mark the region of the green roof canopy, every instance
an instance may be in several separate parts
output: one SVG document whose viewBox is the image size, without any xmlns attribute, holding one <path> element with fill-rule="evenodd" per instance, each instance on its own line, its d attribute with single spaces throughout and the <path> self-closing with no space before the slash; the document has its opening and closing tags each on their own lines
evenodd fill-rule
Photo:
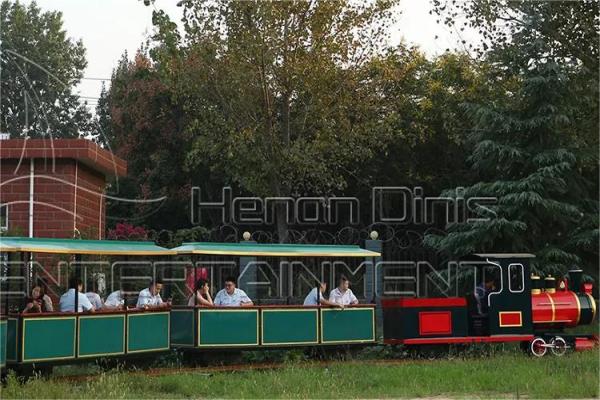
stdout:
<svg viewBox="0 0 600 400">
<path fill-rule="evenodd" d="M 502 259 L 517 258 L 535 258 L 535 255 L 528 253 L 478 253 L 473 255 L 482 258 Z"/>
<path fill-rule="evenodd" d="M 192 243 L 184 243 L 180 246 L 173 249 L 178 254 L 198 254 L 244 256 L 268 256 L 291 257 L 380 257 L 380 253 L 375 252 L 363 249 L 358 246 L 348 245 L 315 245 L 293 244 L 261 244 L 241 242 L 242 243 L 223 243 L 196 242 Z"/>
<path fill-rule="evenodd" d="M 94 240 L 63 239 L 49 238 L 4 237 L 3 237 L 0 237 L 0 252 L 30 252 L 39 253 L 72 254 L 109 255 L 173 255 L 177 252 L 156 245 L 152 242 L 138 241 Z"/>
</svg>

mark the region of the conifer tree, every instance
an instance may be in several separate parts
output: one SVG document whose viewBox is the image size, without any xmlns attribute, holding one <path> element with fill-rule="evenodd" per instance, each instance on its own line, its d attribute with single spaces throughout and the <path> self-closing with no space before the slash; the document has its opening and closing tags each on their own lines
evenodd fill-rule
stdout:
<svg viewBox="0 0 600 400">
<path fill-rule="evenodd" d="M 494 197 L 498 200 L 493 206 L 477 207 L 472 219 L 447 226 L 447 235 L 428 235 L 425 240 L 426 244 L 456 256 L 478 251 L 531 252 L 537 256 L 533 268 L 545 273 L 562 274 L 572 265 L 586 266 L 587 271 L 596 275 L 597 271 L 598 237 L 598 194 L 593 182 L 588 181 L 581 172 L 582 166 L 591 164 L 587 157 L 596 157 L 597 149 L 590 151 L 589 145 L 579 139 L 577 127 L 586 124 L 577 119 L 598 117 L 593 115 L 583 115 L 576 105 L 577 71 L 584 66 L 575 59 L 570 59 L 556 55 L 547 36 L 538 34 L 541 24 L 547 23 L 541 14 L 524 12 L 520 17 L 524 28 L 514 33 L 511 40 L 499 45 L 488 53 L 487 60 L 491 65 L 490 77 L 502 90 L 503 95 L 492 103 L 464 105 L 472 122 L 470 138 L 474 146 L 469 160 L 480 181 L 464 189 L 464 197 Z M 457 191 L 449 191 L 445 195 L 451 196 Z"/>
</svg>

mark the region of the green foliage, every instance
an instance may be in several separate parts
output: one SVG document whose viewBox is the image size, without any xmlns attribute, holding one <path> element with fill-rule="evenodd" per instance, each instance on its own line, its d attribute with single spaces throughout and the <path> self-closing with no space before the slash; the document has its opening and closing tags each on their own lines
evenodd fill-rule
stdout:
<svg viewBox="0 0 600 400">
<path fill-rule="evenodd" d="M 160 231 L 157 238 L 160 245 L 171 248 L 179 246 L 185 242 L 197 242 L 210 241 L 209 237 L 210 231 L 202 226 L 194 226 L 196 227 L 179 229 L 174 232 L 168 231 Z"/>
<path fill-rule="evenodd" d="M 43 12 L 33 1 L 27 6 L 17 1 L 3 0 L 0 6 L 0 22 L 1 102 L 0 131 L 9 133 L 14 137 L 26 135 L 37 137 L 51 135 L 56 138 L 67 137 L 76 137 L 91 132 L 91 116 L 86 107 L 72 91 L 79 82 L 87 65 L 85 57 L 85 49 L 81 41 L 76 42 L 68 38 L 63 26 L 62 16 L 61 12 Z"/>
<path fill-rule="evenodd" d="M 100 116 L 105 135 L 98 138 L 112 148 L 114 153 L 128 161 L 128 176 L 111 184 L 111 191 L 121 198 L 135 198 L 143 201 L 132 203 L 109 201 L 107 205 L 113 221 L 127 220 L 137 225 L 142 224 L 168 229 L 174 229 L 187 225 L 189 218 L 189 198 L 192 185 L 197 181 L 190 172 L 184 169 L 186 150 L 189 146 L 189 139 L 180 127 L 183 116 L 179 106 L 172 101 L 174 94 L 161 80 L 160 74 L 145 54 L 139 52 L 131 62 L 125 53 L 113 73 L 110 89 L 102 103 L 102 112 Z"/>
<path fill-rule="evenodd" d="M 324 195 L 346 189 L 348 176 L 359 170 L 362 162 L 372 157 L 389 138 L 389 130 L 382 126 L 381 101 L 368 76 L 369 59 L 381 50 L 394 2 L 378 2 L 370 5 L 341 2 L 281 2 L 183 2 L 185 39 L 173 32 L 174 25 L 163 13 L 155 12 L 153 20 L 159 30 L 155 38 L 158 43 L 150 52 L 165 83 L 172 91 L 185 116 L 182 127 L 192 144 L 186 156 L 186 166 L 192 170 L 207 170 L 222 177 L 225 183 L 236 185 L 244 191 L 263 197 L 313 194 Z M 279 232 L 283 232 L 285 218 L 278 218 Z"/>
<path fill-rule="evenodd" d="M 430 60 L 419 49 L 400 46 L 370 63 L 370 79 L 374 82 L 375 90 L 386 99 L 381 112 L 392 138 L 386 148 L 368 165 L 362 167 L 366 170 L 360 175 L 365 180 L 361 183 L 366 186 L 380 185 L 391 186 L 403 185 L 424 187 L 426 193 L 437 193 L 442 188 L 463 183 L 472 179 L 464 157 L 467 147 L 465 131 L 471 126 L 462 107 L 463 103 L 494 98 L 493 87 L 486 82 L 484 72 L 487 65 L 476 63 L 465 54 L 457 53 L 448 53 Z"/>
<path fill-rule="evenodd" d="M 492 47 L 485 57 L 492 66 L 486 78 L 502 89 L 493 102 L 471 102 L 464 106 L 473 125 L 468 139 L 474 144 L 469 160 L 479 182 L 465 189 L 464 197 L 494 197 L 498 199 L 495 205 L 474 210 L 476 219 L 448 227 L 449 232 L 447 236 L 431 235 L 426 238 L 427 244 L 456 256 L 478 251 L 502 251 L 531 252 L 537 255 L 535 267 L 545 273 L 563 273 L 574 264 L 582 265 L 591 273 L 597 273 L 598 240 L 599 236 L 598 224 L 597 157 L 590 154 L 590 147 L 597 143 L 590 132 L 579 129 L 592 126 L 597 114 L 580 114 L 580 95 L 582 90 L 588 97 L 594 90 L 591 86 L 579 87 L 583 64 L 565 59 L 564 53 L 558 50 L 554 37 L 542 34 L 556 21 L 543 12 L 557 12 L 553 6 L 546 6 L 541 3 L 508 3 L 501 6 L 518 14 L 518 28 L 512 29 L 509 39 L 501 40 L 492 32 Z M 477 24 L 484 26 L 490 22 L 479 21 L 474 17 Z M 453 189 L 444 194 L 457 196 Z M 490 4 L 480 1 L 482 7 Z M 596 161 L 590 165 L 590 157 Z"/>
<path fill-rule="evenodd" d="M 124 59 L 116 70 L 107 101 L 113 146 L 130 162 L 131 178 L 118 184 L 130 197 L 169 196 L 169 203 L 148 217 L 140 210 L 120 207 L 121 215 L 131 215 L 157 229 L 187 225 L 182 213 L 189 215 L 189 193 L 176 197 L 191 185 L 201 187 L 203 199 L 220 199 L 222 186 L 232 186 L 237 193 L 260 196 L 353 195 L 368 205 L 371 185 L 421 185 L 431 194 L 450 184 L 461 183 L 471 175 L 464 161 L 466 119 L 460 103 L 492 96 L 478 65 L 463 54 L 448 54 L 431 61 L 417 49 L 402 45 L 394 49 L 384 49 L 385 31 L 393 4 L 351 6 L 341 2 L 291 3 L 186 2 L 183 39 L 164 12 L 154 11 L 153 20 L 158 29 L 148 57 L 143 65 Z M 176 146 L 158 144 L 162 120 L 177 121 L 168 125 Z M 161 161 L 153 174 L 148 168 L 148 152 Z M 163 90 L 139 92 L 151 80 Z M 280 230 L 285 228 L 285 217 L 276 214 Z M 207 226 L 220 224 L 221 220 L 207 221 Z M 183 156 L 185 168 L 178 167 Z"/>
</svg>

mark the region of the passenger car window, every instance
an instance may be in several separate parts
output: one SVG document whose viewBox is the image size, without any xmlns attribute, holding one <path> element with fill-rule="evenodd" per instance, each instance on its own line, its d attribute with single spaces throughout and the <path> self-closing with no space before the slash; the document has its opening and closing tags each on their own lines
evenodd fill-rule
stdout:
<svg viewBox="0 0 600 400">
<path fill-rule="evenodd" d="M 510 264 L 508 268 L 509 282 L 509 291 L 515 293 L 523 292 L 524 288 L 524 273 L 523 264 Z"/>
</svg>

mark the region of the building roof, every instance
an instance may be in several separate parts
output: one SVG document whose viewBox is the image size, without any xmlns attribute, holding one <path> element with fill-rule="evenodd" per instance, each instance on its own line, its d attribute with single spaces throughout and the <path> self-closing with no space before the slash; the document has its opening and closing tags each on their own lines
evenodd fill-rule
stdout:
<svg viewBox="0 0 600 400">
<path fill-rule="evenodd" d="M 29 252 L 38 253 L 71 254 L 106 255 L 173 255 L 177 252 L 158 246 L 152 242 L 144 241 L 91 240 L 68 239 L 46 238 L 10 237 L 0 237 L 0 252 Z"/>
<path fill-rule="evenodd" d="M 259 244 L 250 242 L 232 243 L 222 243 L 195 242 L 191 243 L 184 243 L 180 246 L 172 249 L 179 254 L 207 254 L 220 255 L 243 256 L 307 257 L 379 257 L 380 253 L 363 249 L 358 246 L 348 245 L 316 245 L 294 244 Z"/>
<path fill-rule="evenodd" d="M 116 156 L 112 153 L 102 148 L 92 141 L 85 139 L 8 139 L 4 140 L 0 140 L 0 159 L 23 159 L 40 158 L 49 160 L 58 159 L 74 159 L 107 176 L 125 176 L 127 173 L 127 165 L 126 161 Z"/>
</svg>

